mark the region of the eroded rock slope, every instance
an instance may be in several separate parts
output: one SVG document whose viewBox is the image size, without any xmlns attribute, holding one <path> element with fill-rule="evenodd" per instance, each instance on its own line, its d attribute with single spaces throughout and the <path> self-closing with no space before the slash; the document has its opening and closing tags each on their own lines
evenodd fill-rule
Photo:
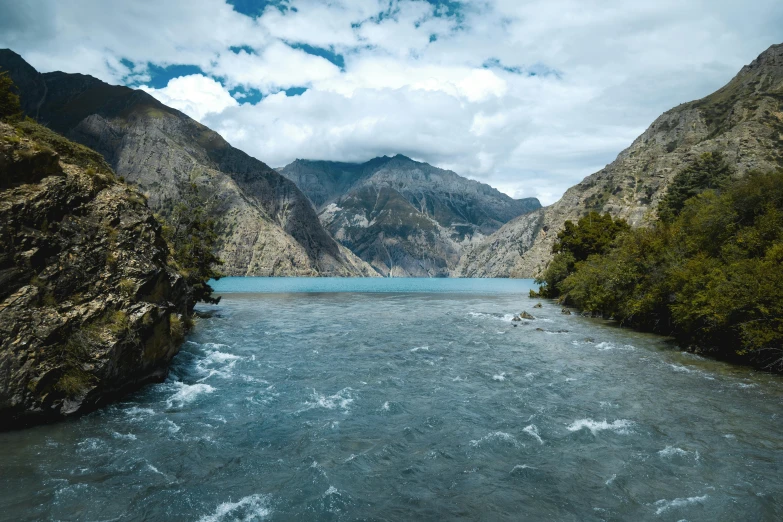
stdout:
<svg viewBox="0 0 783 522">
<path fill-rule="evenodd" d="M 28 122 L 15 127 L 0 122 L 0 429 L 52 420 L 90 409 L 150 381 L 164 378 L 170 359 L 178 352 L 193 307 L 192 294 L 172 258 L 158 222 L 138 190 L 119 181 L 99 154 L 66 140 L 47 129 Z"/>
</svg>

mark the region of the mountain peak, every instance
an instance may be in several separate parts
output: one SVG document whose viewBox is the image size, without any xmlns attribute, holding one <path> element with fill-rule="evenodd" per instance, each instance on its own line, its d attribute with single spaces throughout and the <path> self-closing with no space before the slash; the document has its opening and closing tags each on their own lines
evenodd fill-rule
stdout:
<svg viewBox="0 0 783 522">
<path fill-rule="evenodd" d="M 747 75 L 770 74 L 773 78 L 778 79 L 783 78 L 783 44 L 776 44 L 771 46 L 763 52 L 754 60 L 749 64 L 742 68 L 737 77 L 742 77 Z"/>
</svg>

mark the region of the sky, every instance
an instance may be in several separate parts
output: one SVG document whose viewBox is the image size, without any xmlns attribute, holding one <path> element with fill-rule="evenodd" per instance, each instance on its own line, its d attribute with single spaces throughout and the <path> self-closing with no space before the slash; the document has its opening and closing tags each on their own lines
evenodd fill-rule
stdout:
<svg viewBox="0 0 783 522">
<path fill-rule="evenodd" d="M 566 189 L 609 163 L 665 110 L 713 92 L 772 44 L 783 43 L 783 2 L 775 0 L 223 0 L 0 0 L 0 47 L 12 48 L 40 71 L 78 72 L 143 90 L 219 132 L 228 142 L 276 168 L 299 158 L 362 162 L 377 156 L 403 154 L 490 184 L 513 197 L 538 197 L 544 205 L 554 203 Z"/>
</svg>

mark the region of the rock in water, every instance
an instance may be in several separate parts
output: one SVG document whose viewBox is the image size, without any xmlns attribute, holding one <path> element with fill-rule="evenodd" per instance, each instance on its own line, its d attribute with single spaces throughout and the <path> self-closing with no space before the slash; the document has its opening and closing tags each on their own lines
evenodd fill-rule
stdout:
<svg viewBox="0 0 783 522">
<path fill-rule="evenodd" d="M 535 317 L 525 311 L 524 311 L 519 314 L 519 316 L 520 318 L 529 320 L 533 320 L 536 318 Z"/>
<path fill-rule="evenodd" d="M 534 308 L 542 308 L 542 304 L 541 303 L 536 303 L 538 304 L 534 305 Z"/>
<path fill-rule="evenodd" d="M 568 309 L 564 307 L 561 310 L 561 314 L 566 315 L 572 315 L 572 312 Z"/>
<path fill-rule="evenodd" d="M 66 140 L 47 129 L 31 123 L 19 124 L 20 131 L 0 122 L 0 429 L 53 420 L 93 408 L 147 382 L 164 378 L 169 361 L 178 351 L 192 310 L 191 291 L 176 268 L 158 222 L 151 213 L 142 194 L 117 179 L 100 154 Z"/>
</svg>

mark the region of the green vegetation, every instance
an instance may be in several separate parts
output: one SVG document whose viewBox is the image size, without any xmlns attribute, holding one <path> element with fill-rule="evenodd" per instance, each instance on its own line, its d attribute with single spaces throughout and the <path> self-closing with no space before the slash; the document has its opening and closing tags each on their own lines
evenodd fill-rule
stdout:
<svg viewBox="0 0 783 522">
<path fill-rule="evenodd" d="M 89 361 L 91 352 L 101 341 L 97 327 L 88 327 L 88 328 L 74 332 L 68 340 L 61 353 L 62 369 L 62 374 L 55 385 L 56 389 L 71 397 L 77 396 L 84 392 L 94 381 L 94 377 L 88 372 L 84 370 L 84 364 Z"/>
<path fill-rule="evenodd" d="M 134 297 L 136 292 L 136 285 L 133 280 L 125 278 L 120 280 L 118 286 L 122 295 L 128 298 Z"/>
<path fill-rule="evenodd" d="M 608 249 L 588 256 L 585 260 L 575 262 L 571 270 L 550 267 L 560 278 L 554 284 L 561 301 L 590 313 L 619 320 L 622 324 L 673 336 L 682 344 L 694 350 L 737 362 L 754 364 L 778 371 L 783 371 L 783 173 L 751 173 L 742 179 L 731 181 L 721 161 L 703 157 L 675 178 L 673 185 L 677 190 L 665 203 L 669 215 L 650 227 L 620 233 Z M 576 236 L 583 242 L 595 241 L 593 231 L 581 229 L 582 220 L 569 237 Z M 694 192 L 695 196 L 682 200 L 683 195 Z M 698 186 L 699 180 L 706 184 L 706 190 Z M 569 251 L 560 243 L 559 251 Z"/>
<path fill-rule="evenodd" d="M 173 339 L 179 342 L 184 339 L 185 333 L 185 325 L 182 321 L 177 314 L 170 314 L 169 320 L 170 328 L 170 333 Z"/>
<path fill-rule="evenodd" d="M 166 225 L 164 227 L 164 235 L 171 245 L 173 255 L 180 270 L 193 290 L 193 299 L 216 305 L 220 299 L 212 297 L 213 290 L 207 282 L 211 279 L 219 279 L 223 275 L 215 268 L 223 263 L 214 253 L 218 238 L 215 221 L 208 215 L 208 199 L 196 184 L 192 182 L 183 192 L 181 201 L 175 205 Z"/>
<path fill-rule="evenodd" d="M 86 173 L 90 175 L 97 173 L 107 174 L 114 178 L 111 168 L 100 154 L 89 148 L 71 141 L 48 128 L 28 119 L 14 124 L 17 132 L 39 144 L 55 151 L 64 161 L 86 169 Z"/>
<path fill-rule="evenodd" d="M 585 261 L 589 256 L 606 252 L 618 235 L 629 230 L 629 225 L 624 220 L 614 219 L 607 213 L 602 215 L 596 212 L 591 212 L 586 216 L 582 217 L 576 225 L 570 221 L 566 221 L 563 230 L 558 233 L 556 242 L 552 251 L 556 254 L 547 269 L 542 278 L 537 279 L 537 283 L 547 285 L 540 289 L 539 293 L 531 292 L 531 296 L 554 297 L 561 295 L 561 283 L 574 271 L 577 264 Z"/>
<path fill-rule="evenodd" d="M 20 104 L 20 99 L 17 93 L 17 88 L 6 71 L 0 71 L 0 119 L 9 122 L 14 122 L 20 120 L 23 115 Z"/>
<path fill-rule="evenodd" d="M 725 161 L 722 154 L 718 152 L 706 152 L 674 177 L 658 207 L 658 215 L 661 220 L 670 222 L 681 212 L 687 200 L 707 190 L 719 189 L 729 181 L 732 173 Z"/>
</svg>

